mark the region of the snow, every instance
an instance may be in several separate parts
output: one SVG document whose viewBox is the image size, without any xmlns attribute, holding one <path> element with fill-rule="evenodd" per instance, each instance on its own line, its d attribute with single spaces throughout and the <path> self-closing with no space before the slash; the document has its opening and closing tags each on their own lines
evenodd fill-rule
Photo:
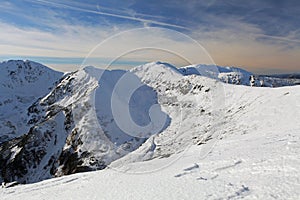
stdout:
<svg viewBox="0 0 300 200">
<path fill-rule="evenodd" d="M 277 75 L 279 76 L 256 75 L 240 68 L 232 67 L 225 67 L 214 65 L 210 65 L 200 64 L 198 65 L 193 65 L 182 67 L 178 69 L 183 75 L 190 75 L 194 74 L 203 76 L 207 77 L 227 83 L 241 85 L 255 86 L 264 87 L 280 87 L 285 86 L 300 85 L 299 77 L 297 80 L 297 75 Z"/>
<path fill-rule="evenodd" d="M 21 147 L 16 146 L 11 149 L 12 153 L 11 158 L 10 156 L 10 160 L 13 160 L 15 157 L 22 149 Z"/>
<path fill-rule="evenodd" d="M 140 66 L 130 71 L 129 80 L 138 88 L 131 99 L 127 98 L 121 76 L 129 72 L 121 71 L 100 71 L 91 67 L 84 69 L 77 74 L 78 82 L 86 83 L 77 87 L 72 96 L 62 96 L 55 102 L 60 105 L 75 103 L 74 111 L 77 117 L 75 125 L 80 129 L 83 145 L 78 148 L 94 153 L 96 157 L 105 159 L 109 165 L 105 170 L 77 174 L 45 180 L 41 182 L 0 189 L 0 198 L 4 200 L 15 199 L 133 199 L 293 199 L 300 199 L 300 162 L 299 158 L 300 126 L 300 103 L 300 86 L 277 88 L 257 88 L 240 85 L 225 84 L 211 78 L 216 77 L 220 78 L 221 74 L 213 74 L 214 70 L 206 71 L 214 77 L 208 77 L 194 73 L 185 73 L 166 63 L 157 62 Z M 144 111 L 148 113 L 152 105 L 159 105 L 158 114 L 169 125 L 160 130 L 152 129 L 159 132 L 146 137 L 146 142 L 140 141 L 132 144 L 131 148 L 121 152 L 123 145 L 135 136 L 127 134 L 118 122 L 112 121 L 114 114 L 110 106 L 112 95 L 117 95 L 121 101 L 116 102 L 118 106 L 132 102 L 133 122 L 136 124 L 130 131 L 145 127 L 153 122 L 160 128 L 161 124 L 154 121 L 152 116 L 143 115 Z M 241 73 L 228 68 L 223 73 Z M 60 113 L 57 120 L 61 122 L 63 117 Z M 170 120 L 163 118 L 165 112 Z M 83 95 L 83 91 L 88 90 L 87 95 Z M 57 126 L 63 126 L 60 122 Z M 103 77 L 98 81 L 99 76 Z"/>
<path fill-rule="evenodd" d="M 194 145 L 190 147 L 184 152 L 167 158 L 141 162 L 123 166 L 123 170 L 109 169 L 95 172 L 78 174 L 44 181 L 36 184 L 20 186 L 0 190 L 1 199 L 15 199 L 19 198 L 32 199 L 150 199 L 232 199 L 240 198 L 251 199 L 299 199 L 299 160 L 298 156 L 299 150 L 299 125 L 296 130 L 288 131 L 280 128 L 277 132 L 254 131 L 247 134 L 242 134 L 234 131 L 226 138 L 220 140 L 208 156 L 203 159 L 198 158 L 202 147 Z M 177 157 L 174 163 L 173 156 Z"/>
<path fill-rule="evenodd" d="M 49 68 L 38 63 L 30 61 L 14 60 L 8 60 L 10 61 L 1 62 L 0 66 L 0 127 L 1 131 L 0 136 L 0 143 L 24 134 L 30 129 L 26 124 L 27 122 L 27 108 L 39 98 L 47 94 L 54 85 L 61 77 L 63 73 L 52 70 Z"/>
<path fill-rule="evenodd" d="M 208 77 L 214 79 L 222 81 L 226 83 L 240 84 L 244 85 L 248 85 L 250 76 L 253 75 L 253 74 L 245 70 L 239 68 L 231 67 L 222 67 L 214 65 L 206 65 L 200 64 L 202 65 L 192 65 L 180 68 L 179 71 L 185 75 L 190 75 L 194 74 Z"/>
</svg>

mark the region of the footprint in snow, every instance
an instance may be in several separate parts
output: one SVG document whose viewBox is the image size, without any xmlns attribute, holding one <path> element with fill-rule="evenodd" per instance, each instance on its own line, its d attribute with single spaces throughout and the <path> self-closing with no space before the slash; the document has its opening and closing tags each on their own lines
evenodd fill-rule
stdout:
<svg viewBox="0 0 300 200">
<path fill-rule="evenodd" d="M 196 169 L 200 168 L 199 167 L 199 165 L 195 163 L 194 164 L 192 167 L 187 167 L 189 168 L 184 169 L 184 171 L 190 171 Z"/>
<path fill-rule="evenodd" d="M 176 175 L 173 177 L 179 177 L 189 174 L 194 173 L 196 169 L 199 169 L 199 165 L 195 163 L 194 164 L 194 165 L 190 167 L 183 169 L 184 172 Z"/>
</svg>

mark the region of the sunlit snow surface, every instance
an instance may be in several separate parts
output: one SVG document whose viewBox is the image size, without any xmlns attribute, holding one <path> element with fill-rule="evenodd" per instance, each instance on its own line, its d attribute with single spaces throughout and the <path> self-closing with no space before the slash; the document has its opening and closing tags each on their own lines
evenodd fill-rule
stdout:
<svg viewBox="0 0 300 200">
<path fill-rule="evenodd" d="M 76 174 L 47 180 L 37 183 L 0 189 L 0 199 L 142 199 L 290 199 L 300 199 L 300 162 L 299 158 L 300 150 L 300 86 L 277 88 L 261 88 L 224 84 L 208 78 L 196 75 L 184 76 L 177 70 L 159 63 L 153 63 L 136 68 L 131 71 L 150 87 L 156 88 L 158 101 L 162 107 L 162 111 L 166 112 L 171 119 L 169 126 L 157 135 L 152 136 L 139 148 L 112 163 L 104 170 L 93 172 Z M 191 92 L 189 85 L 193 86 L 198 85 L 203 86 L 200 91 L 197 86 L 195 90 Z M 219 95 L 211 94 L 218 91 Z M 97 115 L 101 113 L 98 108 Z"/>
</svg>

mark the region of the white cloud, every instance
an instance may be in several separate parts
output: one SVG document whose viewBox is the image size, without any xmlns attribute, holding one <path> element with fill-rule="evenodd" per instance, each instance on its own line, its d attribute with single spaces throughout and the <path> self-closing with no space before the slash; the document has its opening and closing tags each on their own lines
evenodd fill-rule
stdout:
<svg viewBox="0 0 300 200">
<path fill-rule="evenodd" d="M 174 24 L 148 19 L 143 18 L 134 16 L 130 16 L 122 14 L 117 14 L 112 12 L 108 12 L 96 10 L 73 6 L 61 3 L 53 2 L 45 0 L 29 0 L 32 2 L 41 4 L 49 6 L 49 5 L 52 6 L 60 8 L 70 9 L 71 10 L 83 12 L 100 15 L 111 17 L 119 18 L 124 19 L 135 21 L 143 23 L 149 23 L 157 25 L 175 28 L 187 29 L 186 27 Z"/>
<path fill-rule="evenodd" d="M 196 27 L 190 31 L 190 35 L 203 45 L 209 52 L 214 60 L 213 62 L 202 47 L 197 45 L 192 39 L 177 32 L 165 29 L 163 30 L 147 27 L 152 23 L 144 22 L 146 28 L 127 31 L 138 27 L 131 24 L 108 24 L 103 23 L 97 26 L 88 25 L 79 21 L 75 23 L 67 22 L 57 15 L 50 10 L 45 13 L 48 17 L 35 19 L 28 16 L 26 19 L 34 21 L 38 24 L 46 25 L 52 31 L 43 30 L 36 28 L 24 28 L 0 21 L 0 46 L 1 56 L 18 56 L 29 57 L 33 56 L 48 57 L 86 57 L 91 50 L 103 41 L 102 45 L 90 56 L 108 58 L 112 59 L 122 55 L 122 59 L 138 61 L 143 60 L 149 61 L 158 60 L 169 62 L 179 65 L 189 63 L 211 63 L 215 62 L 221 65 L 229 65 L 250 66 L 247 70 L 254 71 L 258 71 L 262 68 L 282 68 L 283 65 L 286 70 L 295 71 L 299 71 L 299 64 L 300 47 L 296 45 L 299 32 L 288 33 L 286 37 L 277 37 L 265 35 L 263 30 L 252 24 L 243 23 L 237 19 L 223 19 L 210 15 L 204 16 L 207 20 L 211 20 L 212 24 L 221 24 L 222 26 L 211 29 L 207 29 L 207 27 Z M 278 43 L 278 41 L 293 45 L 295 49 L 282 51 L 282 43 Z M 259 38 L 267 38 L 273 41 L 268 43 L 257 40 Z M 59 68 L 58 64 L 52 65 Z M 118 36 L 112 37 L 115 33 Z"/>
<path fill-rule="evenodd" d="M 95 45 L 95 41 L 101 41 L 101 39 L 106 37 L 108 33 L 106 31 L 102 31 L 100 28 L 86 27 L 78 25 L 60 24 L 60 29 L 56 32 L 48 32 L 33 28 L 20 28 L 6 23 L 0 22 L 0 29 L 2 30 L 0 33 L 0 49 L 3 55 L 17 55 L 40 56 L 56 56 L 61 57 L 75 56 L 83 56 Z"/>
<path fill-rule="evenodd" d="M 89 56 L 93 57 L 110 58 L 111 60 L 122 55 L 122 59 L 137 61 L 142 60 L 152 61 L 157 60 L 172 62 L 175 64 L 180 63 L 212 63 L 209 57 L 204 50 L 188 37 L 178 32 L 169 29 L 155 28 L 142 28 L 127 30 L 132 25 L 122 25 L 117 28 L 113 27 L 95 27 L 79 25 L 71 25 L 63 21 L 55 22 L 59 24 L 59 29 L 54 32 L 49 32 L 31 28 L 21 28 L 5 23 L 0 23 L 0 29 L 5 31 L 0 31 L 0 50 L 3 55 L 54 57 L 86 57 L 93 48 L 97 47 L 94 52 Z M 54 23 L 51 27 L 56 27 Z"/>
</svg>

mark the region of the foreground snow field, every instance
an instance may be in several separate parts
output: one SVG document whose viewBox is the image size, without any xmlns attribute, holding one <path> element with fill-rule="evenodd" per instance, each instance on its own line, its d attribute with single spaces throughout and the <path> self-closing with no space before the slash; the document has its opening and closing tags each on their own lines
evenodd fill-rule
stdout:
<svg viewBox="0 0 300 200">
<path fill-rule="evenodd" d="M 170 151 L 162 145 L 161 149 L 166 153 L 157 153 L 157 148 L 151 155 L 151 160 L 147 159 L 152 146 L 163 140 L 164 136 L 150 139 L 138 149 L 113 162 L 104 170 L 77 174 L 45 180 L 41 182 L 0 189 L 0 200 L 17 199 L 128 199 L 266 199 L 300 199 L 300 104 L 300 86 L 277 88 L 256 88 L 226 84 L 222 84 L 224 95 L 222 107 L 222 118 L 215 118 L 214 128 L 207 129 L 207 134 L 213 136 L 202 141 L 198 138 L 185 136 L 185 140 L 178 140 L 177 136 L 173 141 L 169 141 L 165 144 L 176 150 Z M 182 125 L 189 130 L 180 132 L 195 135 L 199 129 L 190 130 L 190 127 Z M 172 109 L 166 111 L 172 119 Z M 147 74 L 142 70 L 144 76 L 147 83 Z M 193 118 L 189 123 L 193 123 L 198 118 Z M 139 76 L 141 71 L 133 71 Z M 171 135 L 166 128 L 165 133 Z"/>
</svg>

